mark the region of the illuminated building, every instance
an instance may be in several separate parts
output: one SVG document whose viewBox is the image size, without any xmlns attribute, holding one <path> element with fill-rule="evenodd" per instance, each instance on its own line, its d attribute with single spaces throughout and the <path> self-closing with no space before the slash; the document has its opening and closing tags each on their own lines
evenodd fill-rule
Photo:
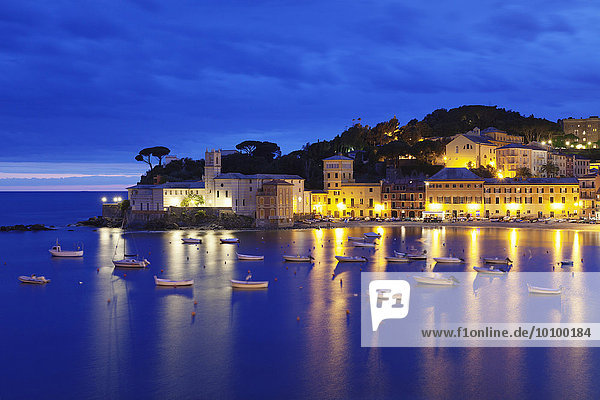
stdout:
<svg viewBox="0 0 600 400">
<path fill-rule="evenodd" d="M 382 202 L 384 207 L 383 217 L 417 218 L 422 217 L 422 213 L 425 209 L 425 186 L 424 181 L 417 179 L 403 178 L 405 179 L 398 179 L 392 183 L 386 181 L 382 185 Z"/>
<path fill-rule="evenodd" d="M 284 180 L 278 179 L 265 182 L 257 194 L 257 202 L 256 225 L 262 227 L 288 227 L 293 225 L 293 189 L 294 185 Z"/>
<path fill-rule="evenodd" d="M 433 218 L 442 219 L 466 217 L 483 217 L 483 187 L 484 179 L 474 174 L 466 168 L 445 168 L 432 176 L 425 180 L 426 203 L 423 218 Z"/>
<path fill-rule="evenodd" d="M 570 118 L 561 120 L 560 122 L 566 135 L 571 134 L 577 136 L 580 142 L 586 142 L 596 143 L 600 138 L 599 134 L 600 126 L 600 118 L 597 116 L 591 116 L 586 119 L 578 119 Z"/>
<path fill-rule="evenodd" d="M 323 160 L 324 188 L 325 195 L 316 191 L 312 193 L 312 209 L 314 213 L 338 218 L 359 217 L 376 217 L 383 216 L 385 208 L 381 201 L 381 182 L 373 183 L 361 183 L 354 181 L 353 160 L 345 156 L 337 155 Z"/>
</svg>

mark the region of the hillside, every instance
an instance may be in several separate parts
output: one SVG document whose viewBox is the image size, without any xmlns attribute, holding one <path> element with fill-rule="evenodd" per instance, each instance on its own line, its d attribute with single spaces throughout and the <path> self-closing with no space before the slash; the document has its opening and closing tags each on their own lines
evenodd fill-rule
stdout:
<svg viewBox="0 0 600 400">
<path fill-rule="evenodd" d="M 527 141 L 540 140 L 563 134 L 560 126 L 556 123 L 532 116 L 525 117 L 517 112 L 489 106 L 469 105 L 448 110 L 439 109 L 427 115 L 420 121 L 415 119 L 400 127 L 397 117 L 381 122 L 372 127 L 361 124 L 360 119 L 353 125 L 330 140 L 308 143 L 303 148 L 282 156 L 279 148 L 275 143 L 267 142 L 245 141 L 236 146 L 241 153 L 224 156 L 222 160 L 222 172 L 239 172 L 248 174 L 265 173 L 298 174 L 306 179 L 306 187 L 310 189 L 322 189 L 322 159 L 337 154 L 352 154 L 355 158 L 355 176 L 360 180 L 376 180 L 385 177 L 385 164 L 399 166 L 399 158 L 406 156 L 415 157 L 412 167 L 402 167 L 402 173 L 427 172 L 438 157 L 442 156 L 445 150 L 445 141 L 440 139 L 466 132 L 476 127 L 483 129 L 492 126 L 510 133 L 524 136 Z M 202 179 L 204 162 L 185 159 L 172 162 L 166 166 L 156 166 L 140 179 L 142 183 L 151 183 L 154 176 L 161 175 L 161 182 Z"/>
</svg>

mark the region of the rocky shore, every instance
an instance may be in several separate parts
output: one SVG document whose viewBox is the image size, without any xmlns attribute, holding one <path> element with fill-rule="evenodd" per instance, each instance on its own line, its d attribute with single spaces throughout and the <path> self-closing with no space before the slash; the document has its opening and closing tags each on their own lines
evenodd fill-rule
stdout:
<svg viewBox="0 0 600 400">
<path fill-rule="evenodd" d="M 24 225 L 18 224 L 19 225 L 7 226 L 0 226 L 0 232 L 19 231 L 44 231 L 55 230 L 55 228 L 46 226 L 41 224 Z"/>
</svg>

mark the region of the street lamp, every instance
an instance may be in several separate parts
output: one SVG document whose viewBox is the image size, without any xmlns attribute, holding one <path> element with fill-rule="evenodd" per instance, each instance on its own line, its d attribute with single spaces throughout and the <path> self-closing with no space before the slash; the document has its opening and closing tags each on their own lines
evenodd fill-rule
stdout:
<svg viewBox="0 0 600 400">
<path fill-rule="evenodd" d="M 106 197 L 102 197 L 101 200 L 103 203 L 107 202 L 107 198 Z"/>
</svg>

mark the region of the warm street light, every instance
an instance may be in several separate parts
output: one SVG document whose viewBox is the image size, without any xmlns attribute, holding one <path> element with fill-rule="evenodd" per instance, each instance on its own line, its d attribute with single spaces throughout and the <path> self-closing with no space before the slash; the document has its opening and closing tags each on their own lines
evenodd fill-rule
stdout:
<svg viewBox="0 0 600 400">
<path fill-rule="evenodd" d="M 101 200 L 103 203 L 107 202 L 107 198 L 106 197 L 102 197 Z"/>
</svg>

